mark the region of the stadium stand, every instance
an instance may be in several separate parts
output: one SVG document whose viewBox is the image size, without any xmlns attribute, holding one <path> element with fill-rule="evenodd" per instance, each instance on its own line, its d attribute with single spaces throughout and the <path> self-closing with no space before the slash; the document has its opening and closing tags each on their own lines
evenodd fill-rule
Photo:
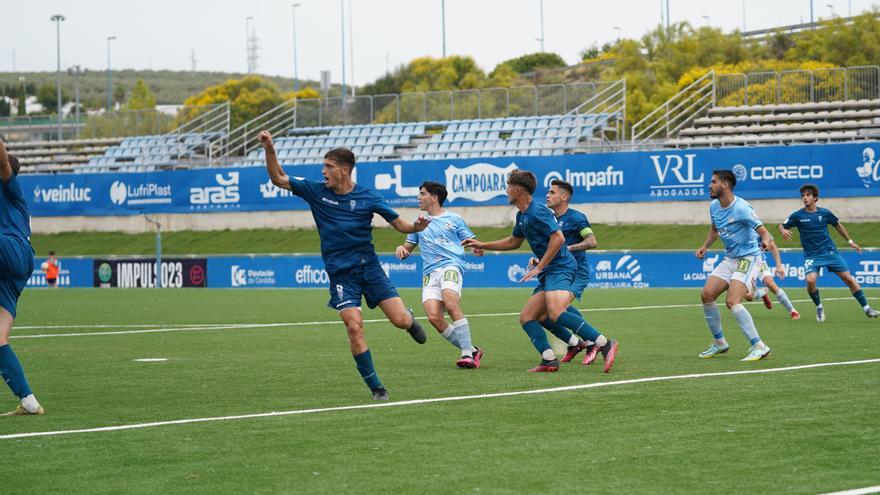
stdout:
<svg viewBox="0 0 880 495">
<path fill-rule="evenodd" d="M 7 143 L 7 149 L 18 157 L 23 168 L 26 172 L 37 173 L 52 171 L 71 171 L 82 165 L 89 163 L 95 157 L 105 153 L 122 142 L 122 138 L 103 138 L 101 139 L 89 139 L 54 141 L 43 141 L 13 142 Z"/>
<path fill-rule="evenodd" d="M 216 132 L 193 133 L 145 136 L 123 139 L 118 145 L 107 148 L 102 156 L 94 156 L 89 159 L 87 165 L 74 168 L 73 172 L 105 172 L 113 170 L 124 170 L 134 172 L 154 171 L 159 168 L 165 168 L 179 166 L 183 160 L 189 160 L 205 155 L 208 144 L 223 134 Z"/>
</svg>

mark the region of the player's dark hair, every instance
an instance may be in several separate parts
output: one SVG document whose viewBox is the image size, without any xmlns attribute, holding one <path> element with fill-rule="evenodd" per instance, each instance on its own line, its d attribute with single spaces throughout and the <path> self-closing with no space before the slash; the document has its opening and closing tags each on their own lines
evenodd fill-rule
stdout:
<svg viewBox="0 0 880 495">
<path fill-rule="evenodd" d="M 17 176 L 20 170 L 20 163 L 16 156 L 11 155 L 7 155 L 9 163 L 10 163 L 12 169 L 13 175 L 13 176 Z"/>
<path fill-rule="evenodd" d="M 53 251 L 49 251 L 48 254 L 50 256 L 54 256 L 55 254 L 55 252 Z"/>
<path fill-rule="evenodd" d="M 447 198 L 448 193 L 446 187 L 442 184 L 438 182 L 432 181 L 424 181 L 420 186 L 420 188 L 424 188 L 428 194 L 432 195 L 437 197 L 439 205 L 442 206 Z"/>
<path fill-rule="evenodd" d="M 730 189 L 734 189 L 736 185 L 737 181 L 735 174 L 731 170 L 725 169 L 718 169 L 720 170 L 715 170 L 711 173 L 719 178 L 718 179 L 725 182 L 729 185 Z"/>
<path fill-rule="evenodd" d="M 559 179 L 555 179 L 551 181 L 551 185 L 556 186 L 567 191 L 570 199 L 573 195 L 574 190 L 572 185 L 568 182 Z"/>
<path fill-rule="evenodd" d="M 810 191 L 813 197 L 818 198 L 819 196 L 819 189 L 817 185 L 813 184 L 803 184 L 799 189 L 800 194 L 803 195 L 805 191 Z"/>
<path fill-rule="evenodd" d="M 530 195 L 535 193 L 537 183 L 535 175 L 532 172 L 524 170 L 513 170 L 510 174 L 507 181 L 507 184 L 519 186 L 527 190 Z"/>
<path fill-rule="evenodd" d="M 352 151 L 347 148 L 340 147 L 332 149 L 325 154 L 324 158 L 332 161 L 340 165 L 346 166 L 352 169 L 354 168 L 356 159 Z"/>
</svg>

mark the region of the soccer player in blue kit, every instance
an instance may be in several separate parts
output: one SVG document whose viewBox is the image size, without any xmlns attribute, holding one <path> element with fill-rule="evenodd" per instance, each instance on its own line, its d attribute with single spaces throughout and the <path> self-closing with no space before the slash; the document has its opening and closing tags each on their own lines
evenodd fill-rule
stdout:
<svg viewBox="0 0 880 495">
<path fill-rule="evenodd" d="M 540 321 L 548 317 L 552 323 L 562 326 L 585 339 L 594 342 L 600 349 L 604 358 L 604 372 L 610 372 L 617 353 L 618 343 L 601 334 L 584 320 L 582 316 L 567 311 L 572 295 L 572 286 L 577 275 L 578 265 L 565 244 L 565 238 L 551 210 L 532 199 L 537 183 L 534 174 L 528 171 L 513 170 L 507 179 L 507 194 L 509 202 L 517 208 L 516 222 L 511 236 L 504 239 L 490 242 L 482 242 L 472 238 L 463 242 L 464 246 L 482 250 L 508 251 L 519 248 L 524 240 L 528 240 L 530 248 L 539 261 L 535 266 L 530 268 L 519 282 L 524 282 L 537 277 L 540 282 L 520 313 L 520 323 L 542 358 L 542 363 L 528 371 L 537 372 L 554 372 L 559 370 L 559 361 L 554 354 Z"/>
<path fill-rule="evenodd" d="M 792 228 L 798 228 L 804 255 L 804 264 L 808 293 L 817 308 L 817 321 L 822 322 L 826 319 L 816 283 L 817 277 L 823 267 L 836 274 L 849 288 L 868 318 L 878 318 L 880 312 L 871 308 L 857 280 L 850 274 L 848 266 L 838 252 L 835 244 L 828 231 L 828 225 L 833 226 L 847 242 L 849 246 L 861 253 L 861 247 L 853 241 L 843 225 L 831 211 L 816 205 L 819 198 L 819 188 L 812 184 L 805 184 L 799 189 L 804 207 L 790 215 L 778 228 L 784 239 L 788 241 L 792 239 Z"/>
<path fill-rule="evenodd" d="M 469 323 L 460 307 L 465 263 L 462 241 L 476 237 L 460 215 L 441 208 L 448 194 L 444 185 L 433 181 L 425 181 L 420 187 L 418 199 L 420 209 L 428 214 L 431 221 L 423 232 L 408 234 L 404 244 L 395 248 L 398 259 L 405 259 L 419 246 L 423 263 L 423 278 L 422 301 L 428 319 L 441 335 L 454 346 L 460 349 L 461 357 L 456 362 L 457 367 L 470 369 L 479 368 L 483 351 L 472 345 Z M 452 323 L 447 323 L 443 310 L 450 315 Z"/>
<path fill-rule="evenodd" d="M 7 385 L 21 401 L 14 410 L 3 415 L 44 415 L 44 409 L 34 397 L 19 360 L 9 344 L 9 336 L 14 323 L 18 299 L 33 271 L 34 265 L 34 253 L 30 243 L 30 214 L 21 186 L 17 179 L 20 167 L 18 160 L 13 156 L 8 155 L 4 143 L 0 139 L 0 212 L 0 374 Z"/>
<path fill-rule="evenodd" d="M 580 300 L 590 278 L 590 266 L 584 251 L 597 247 L 597 240 L 590 224 L 585 214 L 568 207 L 574 191 L 573 185 L 565 181 L 557 179 L 551 182 L 551 186 L 546 196 L 546 204 L 553 212 L 564 236 L 566 245 L 578 264 L 577 274 L 571 288 L 571 300 Z M 583 350 L 587 350 L 582 364 L 587 365 L 592 363 L 597 356 L 598 348 L 593 342 L 587 342 L 575 335 L 565 328 L 552 322 L 547 318 L 541 321 L 541 325 L 569 346 L 561 362 L 569 362 L 579 353 Z M 572 305 L 568 305 L 567 311 L 580 315 L 582 314 Z M 529 264 L 530 268 L 539 261 L 533 257 Z"/>
<path fill-rule="evenodd" d="M 740 361 L 757 361 L 770 355 L 771 350 L 760 338 L 752 317 L 741 301 L 752 291 L 764 259 L 762 251 L 774 240 L 749 203 L 733 194 L 737 177 L 729 170 L 715 170 L 712 175 L 709 191 L 712 201 L 710 205 L 711 225 L 705 243 L 694 253 L 698 259 L 703 259 L 711 245 L 720 237 L 725 245 L 725 256 L 708 277 L 701 294 L 705 319 L 715 340 L 708 349 L 700 354 L 700 358 L 709 358 L 728 352 L 729 346 L 722 332 L 720 312 L 715 302 L 720 294 L 727 291 L 726 305 L 731 311 L 742 331 L 751 344 L 749 354 Z M 754 235 L 755 230 L 760 237 Z"/>
<path fill-rule="evenodd" d="M 416 342 L 423 344 L 426 340 L 425 332 L 405 306 L 397 291 L 381 267 L 372 242 L 372 219 L 376 212 L 400 232 L 408 234 L 423 231 L 431 221 L 421 216 L 413 224 L 401 218 L 378 193 L 353 182 L 351 177 L 355 162 L 355 155 L 349 149 L 337 148 L 330 151 L 324 157 L 322 172 L 325 182 L 318 182 L 287 176 L 278 161 L 270 132 L 262 131 L 259 135 L 265 154 L 268 175 L 275 186 L 289 190 L 309 204 L 321 241 L 321 251 L 330 283 L 330 299 L 328 306 L 337 310 L 347 329 L 351 351 L 360 374 L 376 400 L 389 401 L 388 392 L 378 377 L 364 335 L 361 299 L 365 298 L 369 308 L 380 307 L 393 325 L 407 331 Z"/>
</svg>

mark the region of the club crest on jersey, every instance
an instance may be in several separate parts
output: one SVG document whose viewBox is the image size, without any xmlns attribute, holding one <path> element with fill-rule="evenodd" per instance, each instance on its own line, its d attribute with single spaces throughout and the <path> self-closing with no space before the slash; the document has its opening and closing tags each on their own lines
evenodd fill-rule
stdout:
<svg viewBox="0 0 880 495">
<path fill-rule="evenodd" d="M 350 204 L 350 210 L 352 210 L 352 212 L 355 208 L 357 203 L 356 200 L 350 200 L 349 206 Z"/>
</svg>

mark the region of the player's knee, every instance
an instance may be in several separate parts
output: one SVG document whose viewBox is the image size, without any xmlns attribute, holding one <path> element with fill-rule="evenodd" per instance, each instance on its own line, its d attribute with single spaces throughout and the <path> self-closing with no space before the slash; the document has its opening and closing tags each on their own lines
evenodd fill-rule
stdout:
<svg viewBox="0 0 880 495">
<path fill-rule="evenodd" d="M 701 293 L 701 301 L 704 305 L 705 304 L 715 301 L 716 297 L 712 294 L 708 292 L 704 289 Z"/>
<path fill-rule="evenodd" d="M 558 308 L 548 308 L 548 316 L 551 321 L 555 323 L 561 315 L 563 311 Z"/>
<path fill-rule="evenodd" d="M 446 324 L 445 318 L 442 313 L 429 313 L 428 318 L 429 322 L 436 328 L 441 331 L 445 330 Z"/>
<path fill-rule="evenodd" d="M 412 325 L 413 321 L 413 317 L 406 311 L 402 311 L 391 316 L 390 321 L 396 328 L 407 329 Z"/>
<path fill-rule="evenodd" d="M 732 309 L 735 305 L 741 304 L 741 300 L 735 299 L 737 298 L 728 297 L 726 300 L 726 305 L 728 309 Z"/>
</svg>

